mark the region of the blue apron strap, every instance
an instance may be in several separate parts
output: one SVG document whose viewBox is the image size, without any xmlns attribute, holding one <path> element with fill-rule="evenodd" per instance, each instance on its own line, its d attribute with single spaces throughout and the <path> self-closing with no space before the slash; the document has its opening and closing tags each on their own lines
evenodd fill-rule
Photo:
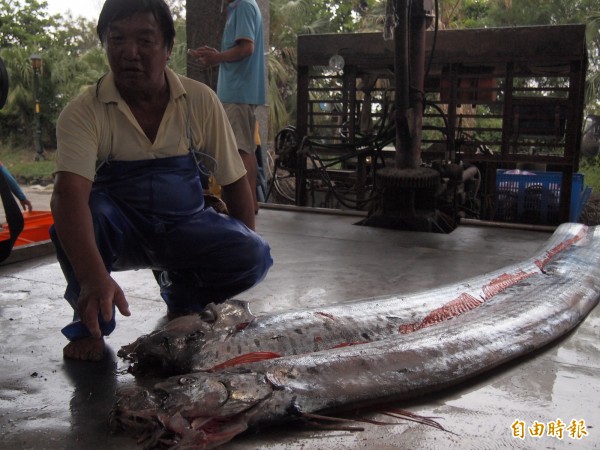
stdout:
<svg viewBox="0 0 600 450">
<path fill-rule="evenodd" d="M 105 119 L 103 123 L 109 125 L 102 128 L 98 148 L 98 155 L 107 155 L 104 157 L 100 157 L 96 167 L 96 173 L 105 164 L 111 161 L 113 152 L 113 145 L 114 141 L 113 136 L 113 130 L 116 124 L 115 121 L 114 114 L 112 110 L 113 103 L 103 103 L 103 108 Z M 105 76 L 102 76 L 98 81 L 96 85 L 96 98 L 98 99 L 100 87 L 103 81 Z"/>
<path fill-rule="evenodd" d="M 0 195 L 4 207 L 5 215 L 9 229 L 9 239 L 0 241 L 0 263 L 10 255 L 14 244 L 24 227 L 24 220 L 20 210 L 14 198 L 2 171 L 0 171 Z"/>
</svg>

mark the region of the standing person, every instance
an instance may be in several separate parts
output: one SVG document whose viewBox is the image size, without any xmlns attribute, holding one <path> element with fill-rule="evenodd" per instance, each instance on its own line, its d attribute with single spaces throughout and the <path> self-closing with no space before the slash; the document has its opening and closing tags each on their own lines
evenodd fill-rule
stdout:
<svg viewBox="0 0 600 450">
<path fill-rule="evenodd" d="M 0 162 L 0 171 L 4 176 L 10 189 L 14 196 L 18 199 L 21 204 L 23 211 L 31 212 L 33 208 L 32 203 L 28 200 L 26 196 L 8 169 Z"/>
<path fill-rule="evenodd" d="M 258 168 L 255 154 L 256 146 L 254 135 L 256 118 L 255 112 L 256 106 L 266 104 L 264 56 L 263 29 L 261 12 L 255 0 L 224 0 L 228 2 L 227 11 L 227 19 L 222 38 L 221 51 L 206 46 L 190 51 L 191 55 L 199 59 L 201 63 L 211 66 L 220 64 L 217 86 L 217 93 L 225 108 L 228 117 L 234 131 L 239 150 L 247 170 L 253 196 L 255 212 L 258 212 L 257 189 Z"/>
<path fill-rule="evenodd" d="M 60 115 L 57 125 L 57 149 L 55 183 L 51 204 L 55 222 L 51 234 L 67 284 L 65 297 L 74 309 L 73 321 L 61 330 L 70 341 L 63 350 L 64 357 L 82 360 L 100 360 L 104 353 L 104 340 L 115 328 L 115 307 L 125 316 L 131 315 L 129 305 L 121 288 L 111 276 L 111 271 L 148 268 L 153 270 L 170 317 L 203 310 L 209 302 L 221 302 L 251 287 L 263 279 L 272 263 L 268 244 L 253 231 L 255 220 L 250 189 L 229 122 L 217 97 L 206 85 L 176 74 L 166 66 L 176 37 L 172 16 L 165 0 L 106 0 L 98 19 L 97 32 L 107 54 L 110 70 L 108 74 L 70 103 Z M 214 176 L 221 185 L 230 216 L 220 214 L 204 205 L 198 157 L 215 161 Z"/>
</svg>

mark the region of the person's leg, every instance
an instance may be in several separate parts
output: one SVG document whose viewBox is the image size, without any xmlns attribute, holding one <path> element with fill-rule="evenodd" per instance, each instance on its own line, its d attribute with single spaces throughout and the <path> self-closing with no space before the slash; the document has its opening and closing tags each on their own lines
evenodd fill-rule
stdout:
<svg viewBox="0 0 600 450">
<path fill-rule="evenodd" d="M 254 153 L 249 154 L 242 150 L 239 150 L 243 162 L 247 172 L 247 176 L 250 186 L 252 193 L 254 208 L 255 213 L 257 213 L 259 208 L 258 204 L 257 195 L 257 188 L 258 170 L 256 157 Z"/>
<path fill-rule="evenodd" d="M 255 129 L 256 125 L 255 106 L 246 104 L 238 104 L 224 103 L 224 108 L 233 131 L 238 145 L 238 149 L 247 172 L 247 177 L 252 191 L 255 213 L 258 213 L 257 189 L 258 167 L 255 153 L 256 149 Z"/>
<path fill-rule="evenodd" d="M 93 191 L 90 200 L 90 207 L 93 217 L 96 242 L 107 271 L 111 272 L 115 263 L 132 266 L 138 265 L 143 266 L 145 258 L 141 242 L 130 222 L 112 198 L 105 193 Z M 73 321 L 62 329 L 63 334 L 71 341 L 78 341 L 90 337 L 89 331 L 79 318 L 77 303 L 80 291 L 80 287 L 67 256 L 63 250 L 53 226 L 49 232 L 56 249 L 57 258 L 67 282 L 67 286 L 64 296 L 74 310 Z M 99 313 L 99 324 L 103 336 L 109 335 L 116 326 L 113 306 L 113 318 L 109 321 L 105 321 Z"/>
<path fill-rule="evenodd" d="M 165 245 L 164 269 L 154 273 L 161 290 L 161 295 L 167 305 L 169 314 L 176 315 L 202 311 L 208 303 L 219 303 L 236 295 L 250 288 L 262 280 L 272 264 L 269 246 L 267 242 L 236 219 L 215 213 L 212 209 L 208 209 L 166 233 Z"/>
</svg>

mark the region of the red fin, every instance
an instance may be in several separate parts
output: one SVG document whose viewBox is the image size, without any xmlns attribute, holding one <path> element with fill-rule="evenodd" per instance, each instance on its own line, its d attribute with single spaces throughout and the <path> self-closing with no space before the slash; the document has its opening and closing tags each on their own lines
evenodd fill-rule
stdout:
<svg viewBox="0 0 600 450">
<path fill-rule="evenodd" d="M 588 226 L 582 228 L 578 234 L 570 239 L 560 243 L 556 246 L 547 252 L 544 258 L 540 260 L 536 260 L 535 263 L 540 269 L 540 270 L 544 270 L 545 267 L 555 255 L 561 252 L 571 246 L 575 244 L 586 236 L 588 232 Z"/>
<path fill-rule="evenodd" d="M 505 273 L 494 279 L 490 281 L 487 286 L 483 288 L 484 295 L 484 299 L 487 300 L 493 297 L 499 293 L 519 282 L 524 280 L 527 278 L 536 274 L 535 272 L 530 272 L 528 273 L 521 270 L 517 273 L 509 274 Z"/>
<path fill-rule="evenodd" d="M 399 333 L 404 334 L 409 333 L 450 319 L 470 310 L 474 309 L 483 303 L 483 301 L 476 298 L 467 293 L 462 293 L 457 298 L 434 310 L 425 317 L 420 323 L 404 324 L 399 327 Z"/>
</svg>

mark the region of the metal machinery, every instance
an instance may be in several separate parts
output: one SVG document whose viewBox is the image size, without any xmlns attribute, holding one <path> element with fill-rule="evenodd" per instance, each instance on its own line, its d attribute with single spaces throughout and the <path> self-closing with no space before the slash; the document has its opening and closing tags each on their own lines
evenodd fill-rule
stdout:
<svg viewBox="0 0 600 450">
<path fill-rule="evenodd" d="M 398 63 L 398 39 L 385 41 L 380 33 L 305 35 L 298 38 L 298 99 L 297 125 L 281 130 L 276 140 L 276 171 L 271 187 L 281 187 L 286 178 L 295 181 L 294 201 L 296 205 L 369 210 L 367 224 L 383 227 L 381 218 L 395 228 L 449 232 L 461 216 L 498 221 L 497 210 L 502 201 L 496 179 L 498 169 L 538 170 L 561 173 L 560 187 L 555 190 L 556 222 L 569 221 L 573 175 L 577 172 L 582 134 L 582 118 L 587 60 L 584 25 L 528 27 L 425 31 L 422 58 L 411 56 L 409 63 L 424 68 L 403 70 Z M 409 50 L 414 53 L 414 41 L 419 38 L 409 34 Z M 403 105 L 396 93 L 400 90 L 409 104 Z M 422 88 L 418 81 L 419 73 L 423 78 Z"/>
</svg>

